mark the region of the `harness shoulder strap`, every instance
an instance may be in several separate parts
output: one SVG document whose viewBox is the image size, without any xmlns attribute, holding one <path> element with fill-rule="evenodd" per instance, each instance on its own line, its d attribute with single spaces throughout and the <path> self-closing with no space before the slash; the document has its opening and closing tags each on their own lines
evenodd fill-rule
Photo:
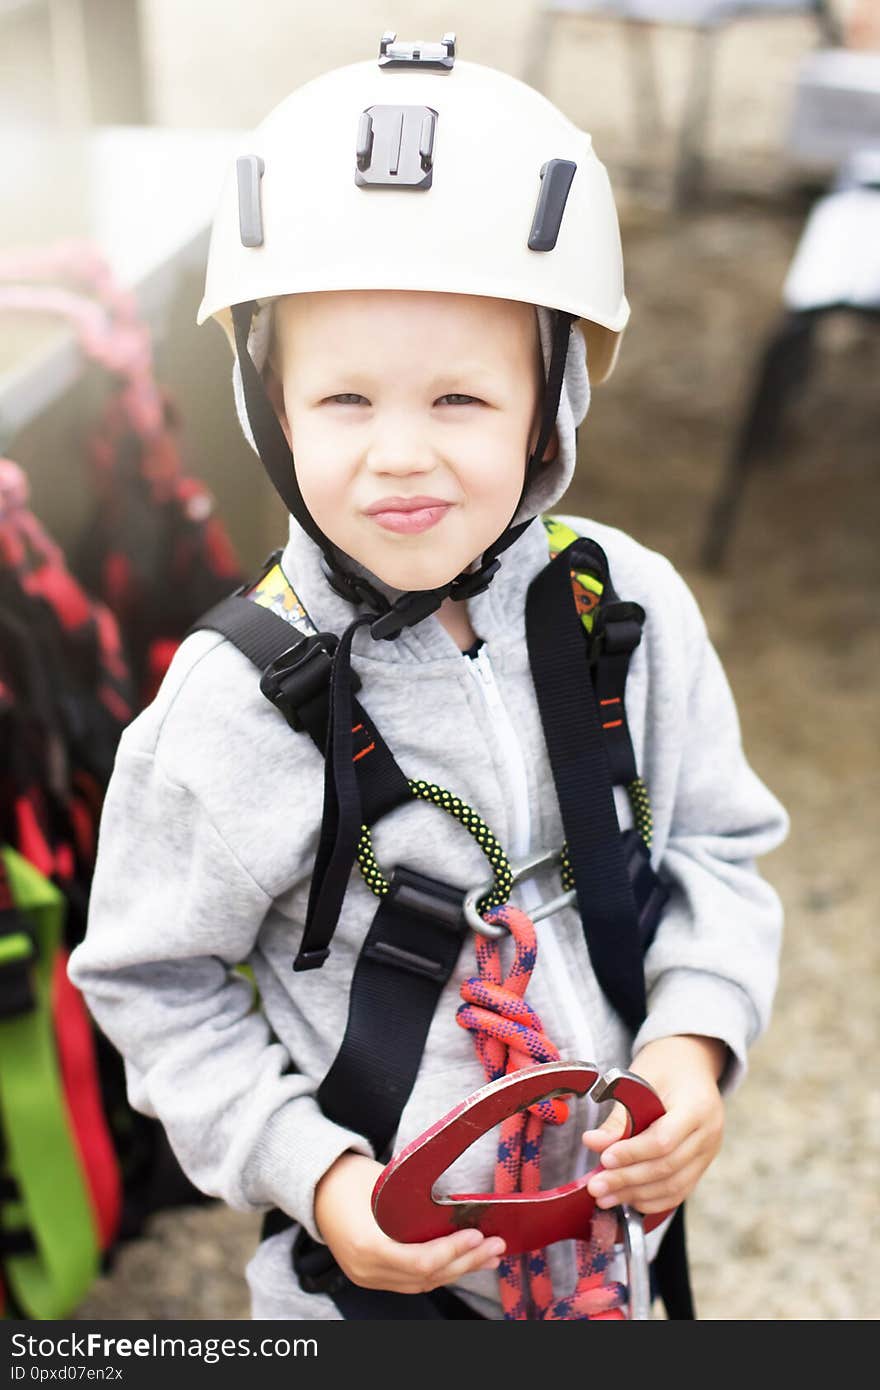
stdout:
<svg viewBox="0 0 880 1390">
<path fill-rule="evenodd" d="M 340 1050 L 318 1092 L 319 1105 L 328 1117 L 367 1136 L 379 1156 L 389 1148 L 405 1104 L 413 1086 L 437 1000 L 456 963 L 467 928 L 461 907 L 466 890 L 398 865 L 391 874 L 359 956 L 353 976 L 346 1030 Z M 308 731 L 323 754 L 328 713 L 327 684 L 335 635 L 317 633 L 304 607 L 283 572 L 278 551 L 270 556 L 258 579 L 215 607 L 196 624 L 224 634 L 262 671 L 261 688 L 295 729 Z M 370 827 L 389 810 L 412 799 L 410 785 L 365 709 L 354 701 L 359 740 L 354 755 L 366 822 Z M 297 959 L 321 949 L 323 944 L 303 941 Z"/>
<path fill-rule="evenodd" d="M 611 835 L 611 820 L 617 825 L 611 785 L 644 786 L 639 781 L 623 702 L 630 657 L 640 642 L 645 613 L 639 604 L 622 603 L 611 586 L 607 560 L 601 547 L 551 517 L 544 521 L 553 559 L 531 584 L 527 600 L 527 634 L 532 670 L 561 810 L 590 957 L 603 991 L 635 1032 L 647 1014 L 642 956 L 647 940 L 641 915 L 616 861 L 621 849 L 621 834 Z M 656 1258 L 657 1286 L 671 1320 L 695 1318 L 688 1266 L 683 1205 L 678 1208 Z M 645 869 L 654 883 L 656 923 L 669 894 L 648 865 Z M 586 658 L 593 680 L 585 679 L 583 644 L 575 641 L 575 614 L 588 635 Z M 562 595 L 570 583 L 575 598 L 574 614 L 563 602 Z M 601 727 L 604 739 L 584 736 Z"/>
<path fill-rule="evenodd" d="M 387 1156 L 417 1073 L 439 997 L 457 962 L 466 930 L 462 907 L 465 890 L 397 865 L 379 904 L 353 972 L 346 1029 L 338 1054 L 316 1093 L 319 1105 L 328 1118 L 367 1137 L 378 1157 Z M 215 607 L 196 625 L 222 633 L 262 671 L 261 688 L 295 730 L 308 732 L 323 755 L 329 713 L 328 686 L 335 635 L 318 633 L 280 565 L 280 551 L 271 555 L 258 579 Z M 294 1247 L 294 1266 L 302 1289 L 330 1294 L 345 1318 L 470 1317 L 467 1307 L 440 1290 L 450 1303 L 439 1311 L 438 1294 L 410 1298 L 358 1288 L 341 1273 L 326 1246 L 318 1245 L 300 1228 Z M 410 786 L 365 710 L 353 702 L 361 739 L 354 752 L 366 823 L 372 825 L 387 811 L 411 798 Z M 272 1212 L 264 1225 L 265 1236 L 292 1224 L 282 1212 Z"/>
<path fill-rule="evenodd" d="M 577 538 L 554 558 L 531 582 L 526 600 L 526 629 L 530 664 L 573 871 L 579 911 L 593 968 L 604 993 L 634 1033 L 645 1017 L 645 991 L 637 911 L 625 862 L 597 699 L 590 676 L 590 651 L 583 639 L 581 615 L 570 603 L 571 574 L 592 557 L 590 546 Z"/>
</svg>

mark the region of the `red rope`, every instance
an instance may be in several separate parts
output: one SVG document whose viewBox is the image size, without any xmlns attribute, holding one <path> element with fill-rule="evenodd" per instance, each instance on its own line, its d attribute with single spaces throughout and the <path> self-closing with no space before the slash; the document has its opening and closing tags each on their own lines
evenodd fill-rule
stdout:
<svg viewBox="0 0 880 1390">
<path fill-rule="evenodd" d="M 559 1052 L 545 1033 L 541 1019 L 523 999 L 536 961 L 537 942 L 534 924 L 524 912 L 508 903 L 485 914 L 485 921 L 506 926 L 514 942 L 514 958 L 507 975 L 503 977 L 499 942 L 478 935 L 476 945 L 478 976 L 467 979 L 460 988 L 464 1002 L 457 1011 L 456 1022 L 473 1034 L 476 1050 L 489 1082 L 533 1064 L 559 1060 Z M 545 1250 L 502 1259 L 498 1272 L 504 1319 L 621 1319 L 626 1292 L 620 1284 L 605 1282 L 605 1274 L 613 1249 L 617 1220 L 613 1212 L 595 1210 L 588 1239 L 575 1242 L 578 1277 L 576 1287 L 567 1298 L 555 1298 Z M 553 1097 L 507 1118 L 501 1127 L 494 1188 L 500 1193 L 540 1191 L 541 1144 L 544 1124 L 561 1124 L 568 1118 L 567 1102 Z"/>
<path fill-rule="evenodd" d="M 122 725 L 128 722 L 134 713 L 129 696 L 129 677 L 117 622 L 107 606 L 88 595 L 68 568 L 64 554 L 29 507 L 30 493 L 28 480 L 22 469 L 9 459 L 0 457 L 0 570 L 10 570 L 23 591 L 33 599 L 45 602 L 54 613 L 61 628 L 73 640 L 79 638 L 90 647 L 93 640 L 99 655 L 96 691 L 105 708 Z"/>
<path fill-rule="evenodd" d="M 113 386 L 88 443 L 100 513 L 91 541 L 89 586 L 111 607 L 129 644 L 141 687 L 140 704 L 149 703 L 189 622 L 219 597 L 219 590 L 240 578 L 234 551 L 207 486 L 184 473 L 178 416 L 170 397 L 154 378 L 151 330 L 140 316 L 135 294 L 117 281 L 110 265 L 93 245 L 73 241 L 34 250 L 0 251 L 0 313 L 11 311 L 60 317 L 71 325 L 85 356 L 108 372 Z M 171 573 L 151 574 L 149 556 L 151 543 L 134 546 L 131 537 L 143 528 L 144 510 L 165 513 L 162 533 L 173 536 Z M 183 598 L 163 599 L 163 584 Z"/>
</svg>

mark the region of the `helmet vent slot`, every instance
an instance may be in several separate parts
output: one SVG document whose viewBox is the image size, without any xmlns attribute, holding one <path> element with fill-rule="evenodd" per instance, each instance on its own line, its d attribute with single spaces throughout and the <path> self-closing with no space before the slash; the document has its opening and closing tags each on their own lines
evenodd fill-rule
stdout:
<svg viewBox="0 0 880 1390">
<path fill-rule="evenodd" d="M 265 166 L 262 158 L 255 155 L 246 155 L 238 158 L 236 163 L 238 194 L 239 226 L 241 242 L 246 247 L 259 247 L 264 243 L 261 204 L 261 180 Z"/>
<path fill-rule="evenodd" d="M 572 161 L 555 158 L 545 162 L 540 171 L 541 184 L 528 241 L 529 249 L 541 252 L 551 251 L 556 244 L 570 188 L 577 165 Z"/>
</svg>

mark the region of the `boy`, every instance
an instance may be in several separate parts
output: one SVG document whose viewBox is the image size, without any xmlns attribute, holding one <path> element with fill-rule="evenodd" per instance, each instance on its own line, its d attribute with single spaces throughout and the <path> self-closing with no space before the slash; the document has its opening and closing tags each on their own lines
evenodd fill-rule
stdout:
<svg viewBox="0 0 880 1390">
<path fill-rule="evenodd" d="M 215 313 L 237 345 L 235 388 L 242 423 L 292 513 L 281 568 L 300 602 L 285 616 L 304 630 L 336 634 L 327 747 L 294 733 L 262 694 L 255 669 L 233 644 L 207 629 L 184 642 L 154 703 L 125 731 L 105 807 L 87 938 L 70 963 L 98 1021 L 125 1056 L 133 1105 L 158 1116 L 195 1184 L 238 1207 L 279 1210 L 248 1269 L 255 1318 L 349 1317 L 340 1288 L 433 1298 L 433 1316 L 500 1316 L 497 1267 L 504 1246 L 474 1230 L 408 1246 L 385 1237 L 371 1215 L 370 1193 L 387 1155 L 318 1092 L 340 1049 L 362 945 L 377 906 L 364 875 L 348 874 L 361 821 L 353 770 L 350 670 L 360 679 L 358 697 L 408 778 L 429 780 L 480 814 L 512 860 L 565 839 L 526 646 L 525 595 L 550 558 L 540 520 L 568 489 L 592 381 L 609 375 L 627 315 L 614 199 L 588 139 L 540 96 L 508 76 L 456 59 L 453 43 L 406 45 L 384 36 L 378 64 L 356 64 L 305 85 L 268 117 L 227 190 L 215 224 L 202 318 Z M 601 988 L 577 910 L 569 905 L 539 923 L 537 959 L 527 996 L 563 1057 L 634 1069 L 657 1089 L 668 1113 L 634 1140 L 584 1098 L 568 1124 L 544 1132 L 542 1187 L 564 1184 L 600 1156 L 590 1188 L 602 1208 L 626 1202 L 652 1214 L 683 1202 L 721 1146 L 722 1098 L 743 1076 L 747 1048 L 766 1024 L 775 983 L 782 914 L 753 861 L 784 838 L 786 814 L 744 762 L 733 701 L 692 596 L 667 561 L 611 527 L 566 518 L 606 551 L 616 591 L 649 613 L 626 683 L 626 718 L 654 814 L 653 860 L 671 895 L 644 964 L 647 1016 L 624 1019 Z M 440 993 L 394 1137 L 395 1153 L 485 1081 L 456 1009 L 474 961 L 467 941 Z M 376 863 L 469 887 L 487 879 L 482 848 L 417 796 L 378 819 L 371 831 Z M 485 1134 L 443 1176 L 446 1191 L 491 1190 L 496 1142 Z M 518 888 L 526 909 L 558 894 L 558 870 L 546 863 Z M 567 1292 L 575 1280 L 570 1242 L 548 1250 L 555 1288 Z M 333 1277 L 310 1282 L 306 1237 L 330 1250 Z M 620 787 L 613 797 L 621 830 L 634 818 Z M 389 1016 L 416 985 L 400 973 Z M 261 1007 L 235 966 L 252 965 Z"/>
</svg>

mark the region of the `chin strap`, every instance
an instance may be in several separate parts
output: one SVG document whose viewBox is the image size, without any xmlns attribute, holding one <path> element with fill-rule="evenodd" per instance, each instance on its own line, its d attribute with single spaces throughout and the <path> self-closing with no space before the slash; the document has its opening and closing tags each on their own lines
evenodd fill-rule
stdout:
<svg viewBox="0 0 880 1390">
<path fill-rule="evenodd" d="M 498 555 L 512 545 L 535 518 L 507 527 L 484 552 L 476 570 L 463 572 L 437 589 L 406 592 L 392 603 L 368 579 L 344 567 L 337 550 L 308 513 L 296 476 L 294 457 L 260 375 L 248 351 L 248 340 L 255 302 L 232 305 L 236 346 L 248 419 L 261 461 L 287 508 L 323 553 L 322 569 L 332 589 L 354 605 L 367 604 L 372 610 L 355 618 L 343 632 L 333 657 L 330 687 L 330 711 L 325 758 L 324 801 L 319 845 L 312 877 L 305 929 L 294 969 L 320 968 L 326 958 L 355 858 L 362 820 L 361 798 L 352 758 L 352 698 L 351 645 L 357 629 L 368 623 L 374 640 L 391 640 L 437 610 L 446 597 L 461 602 L 485 590 L 500 567 Z M 541 423 L 537 443 L 527 462 L 515 516 L 540 463 L 556 421 L 574 315 L 557 310 Z"/>
</svg>

